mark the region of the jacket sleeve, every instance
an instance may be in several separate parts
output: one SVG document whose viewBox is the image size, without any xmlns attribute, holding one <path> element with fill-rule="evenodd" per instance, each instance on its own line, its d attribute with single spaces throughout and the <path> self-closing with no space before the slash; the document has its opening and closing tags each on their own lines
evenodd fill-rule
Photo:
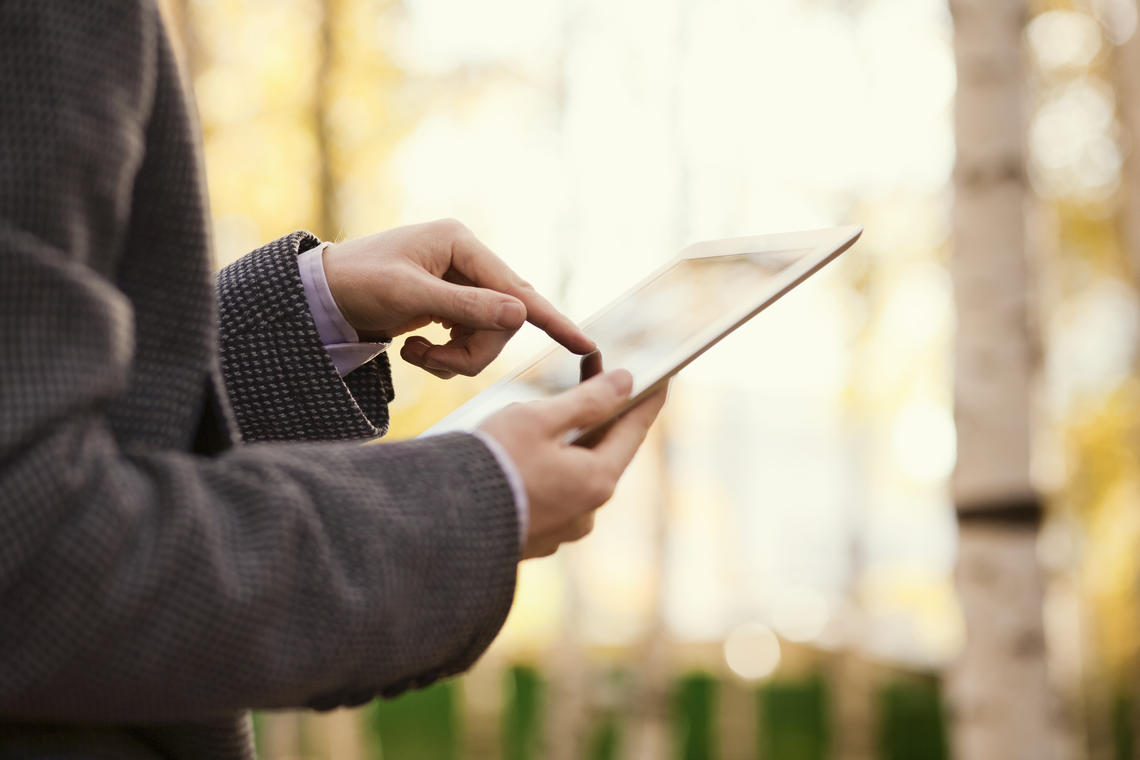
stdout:
<svg viewBox="0 0 1140 760">
<path fill-rule="evenodd" d="M 387 353 L 383 353 L 341 378 L 321 341 L 306 302 L 296 260 L 299 253 L 320 243 L 317 238 L 306 232 L 296 232 L 262 247 L 223 269 L 217 279 L 220 313 L 220 339 L 223 376 L 241 435 L 244 441 L 325 440 L 378 437 L 388 430 L 388 404 L 394 396 Z"/>
<path fill-rule="evenodd" d="M 154 47 L 162 35 L 153 2 L 7 0 L 0 4 L 0 287 L 0 692 L 0 718 L 43 721 L 156 721 L 205 719 L 246 707 L 336 706 L 416 686 L 466 668 L 495 636 L 512 601 L 518 552 L 517 520 L 508 484 L 489 450 L 471 436 L 453 435 L 388 445 L 341 443 L 250 444 L 209 459 L 176 450 L 123 448 L 109 428 L 105 411 L 126 390 L 135 353 L 132 304 L 91 262 L 123 241 L 153 88 Z"/>
</svg>

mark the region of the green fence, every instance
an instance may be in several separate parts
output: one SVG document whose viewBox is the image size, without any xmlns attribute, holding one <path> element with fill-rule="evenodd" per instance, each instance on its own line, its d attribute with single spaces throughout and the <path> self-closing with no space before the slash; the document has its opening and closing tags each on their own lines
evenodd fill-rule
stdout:
<svg viewBox="0 0 1140 760">
<path fill-rule="evenodd" d="M 443 681 L 422 690 L 409 692 L 395 700 L 374 702 L 368 709 L 366 723 L 372 757 L 378 760 L 458 760 L 460 747 L 459 681 Z"/>
<path fill-rule="evenodd" d="M 776 682 L 760 687 L 757 695 L 759 756 L 765 760 L 823 760 L 828 757 L 831 733 L 829 715 L 828 689 L 822 677 L 814 676 L 804 680 L 793 682 Z"/>
<path fill-rule="evenodd" d="M 462 680 L 440 682 L 425 690 L 408 693 L 395 700 L 375 702 L 363 712 L 369 760 L 455 760 L 463 756 Z M 831 694 L 827 678 L 817 674 L 795 680 L 770 681 L 755 688 L 755 755 L 762 760 L 828 760 L 833 748 Z M 891 679 L 877 689 L 874 701 L 878 757 L 882 760 L 948 760 L 947 735 L 938 680 L 934 678 L 907 676 Z M 682 674 L 672 685 L 669 716 L 674 757 L 678 760 L 717 760 L 720 680 L 704 672 Z M 542 674 L 531 666 L 515 666 L 505 671 L 499 745 L 502 760 L 538 760 L 544 756 L 543 733 L 546 696 Z M 594 705 L 582 746 L 583 760 L 617 760 L 622 756 L 627 712 L 621 703 Z M 1117 708 L 1117 741 L 1123 760 L 1131 750 L 1130 703 L 1122 698 Z M 614 670 L 605 683 L 621 686 L 629 678 Z M 632 691 L 616 689 L 628 701 Z"/>
<path fill-rule="evenodd" d="M 946 729 L 938 681 L 932 678 L 907 678 L 888 683 L 880 692 L 878 708 L 880 757 L 884 760 L 948 760 L 949 755 Z"/>
</svg>

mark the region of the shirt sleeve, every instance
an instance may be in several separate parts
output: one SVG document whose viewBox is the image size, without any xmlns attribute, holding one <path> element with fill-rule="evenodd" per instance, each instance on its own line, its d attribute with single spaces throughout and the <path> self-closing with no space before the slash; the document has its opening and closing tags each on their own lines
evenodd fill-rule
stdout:
<svg viewBox="0 0 1140 760">
<path fill-rule="evenodd" d="M 388 348 L 390 341 L 378 342 L 361 342 L 357 333 L 342 315 L 331 293 L 323 266 L 323 252 L 329 243 L 322 243 L 301 253 L 297 259 L 305 297 L 321 340 L 342 377 L 366 363 Z M 504 447 L 491 436 L 481 431 L 474 431 L 476 435 L 492 453 L 503 471 L 510 486 L 517 511 L 521 546 L 525 544 L 529 520 L 529 504 L 524 483 L 516 465 Z"/>
<path fill-rule="evenodd" d="M 370 361 L 388 348 L 390 341 L 369 342 L 360 340 L 357 333 L 343 316 L 335 302 L 328 285 L 323 266 L 323 252 L 329 243 L 322 243 L 298 255 L 297 260 L 305 297 L 320 337 L 339 374 L 343 377 Z"/>
</svg>

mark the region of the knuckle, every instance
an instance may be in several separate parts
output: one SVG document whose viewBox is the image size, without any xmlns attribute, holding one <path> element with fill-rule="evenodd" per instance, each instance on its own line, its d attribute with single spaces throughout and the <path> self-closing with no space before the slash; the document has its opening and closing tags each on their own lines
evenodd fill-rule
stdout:
<svg viewBox="0 0 1140 760">
<path fill-rule="evenodd" d="M 471 316 L 479 313 L 480 300 L 476 292 L 472 289 L 460 287 L 454 290 L 452 298 L 455 311 L 460 314 Z"/>
<path fill-rule="evenodd" d="M 482 359 L 473 359 L 464 366 L 464 373 L 468 376 L 475 376 L 482 372 L 490 362 Z"/>
<path fill-rule="evenodd" d="M 612 496 L 613 490 L 607 476 L 601 473 L 596 473 L 587 480 L 586 489 L 586 494 L 589 501 L 595 505 L 599 505 L 607 501 Z"/>
<path fill-rule="evenodd" d="M 517 402 L 511 406 L 517 406 L 520 415 L 525 415 L 536 424 L 546 426 L 554 423 L 555 418 L 549 404 L 543 401 L 531 401 L 529 402 Z"/>
<path fill-rule="evenodd" d="M 609 489 L 611 495 L 615 491 L 623 473 L 622 465 L 618 462 L 609 462 L 603 468 L 603 477 Z"/>
<path fill-rule="evenodd" d="M 604 496 L 603 502 L 610 500 L 615 494 L 618 482 L 618 477 L 608 474 L 604 478 L 602 487 Z"/>
<path fill-rule="evenodd" d="M 513 402 L 495 414 L 492 418 L 499 421 L 529 438 L 538 430 L 543 423 L 543 413 L 540 402 Z"/>
<path fill-rule="evenodd" d="M 592 417 L 599 417 L 605 414 L 607 407 L 606 400 L 600 395 L 596 393 L 584 394 L 581 403 L 581 408 L 584 413 Z"/>
<path fill-rule="evenodd" d="M 479 373 L 480 368 L 465 362 L 454 368 L 456 373 L 468 377 L 473 377 Z"/>
<path fill-rule="evenodd" d="M 581 539 L 590 534 L 594 527 L 593 514 L 577 521 L 572 527 L 569 533 L 570 540 L 576 541 Z"/>
<path fill-rule="evenodd" d="M 440 232 L 449 235 L 459 235 L 464 233 L 468 230 L 465 225 L 457 219 L 452 217 L 445 217 L 433 222 L 433 226 Z"/>
</svg>

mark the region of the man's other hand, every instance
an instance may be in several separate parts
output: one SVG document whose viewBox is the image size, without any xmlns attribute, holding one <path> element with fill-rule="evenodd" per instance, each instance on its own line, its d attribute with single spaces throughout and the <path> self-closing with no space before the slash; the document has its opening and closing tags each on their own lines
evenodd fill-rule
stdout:
<svg viewBox="0 0 1140 760">
<path fill-rule="evenodd" d="M 607 421 L 629 397 L 633 379 L 627 371 L 619 370 L 599 375 L 552 399 L 511 405 L 487 419 L 479 428 L 497 440 L 512 457 L 525 486 L 529 503 L 528 533 L 523 550 L 524 559 L 552 555 L 562 543 L 576 540 L 591 532 L 595 510 L 610 499 L 619 479 L 640 446 L 665 401 L 667 389 L 663 389 L 644 399 L 618 419 L 591 449 L 565 443 L 568 433 Z"/>
<path fill-rule="evenodd" d="M 595 349 L 593 341 L 485 246 L 465 226 L 451 219 L 387 230 L 374 235 L 328 246 L 323 255 L 324 272 L 334 300 L 347 321 L 363 339 L 390 339 L 437 321 L 450 329 L 450 340 L 439 346 L 418 335 L 406 339 L 400 354 L 406 361 L 442 378 L 477 374 L 495 358 L 525 320 L 531 322 L 574 353 L 583 354 Z"/>
</svg>

